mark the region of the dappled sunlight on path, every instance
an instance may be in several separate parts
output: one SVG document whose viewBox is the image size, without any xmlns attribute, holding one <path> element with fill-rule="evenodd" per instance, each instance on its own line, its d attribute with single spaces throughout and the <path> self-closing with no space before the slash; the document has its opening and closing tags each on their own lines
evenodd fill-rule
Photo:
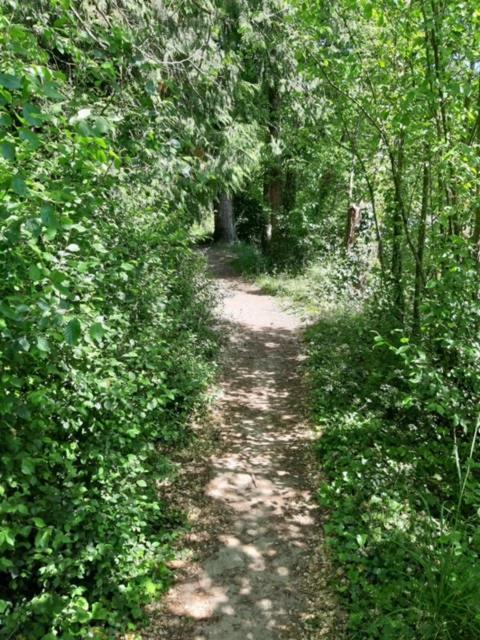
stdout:
<svg viewBox="0 0 480 640">
<path fill-rule="evenodd" d="M 280 309 L 276 300 L 231 274 L 225 253 L 211 252 L 210 260 L 223 298 L 221 321 L 228 336 L 228 343 L 224 350 L 223 372 L 213 417 L 219 424 L 220 439 L 217 450 L 210 460 L 210 477 L 203 490 L 206 499 L 212 501 L 218 515 L 207 532 L 211 551 L 198 564 L 186 566 L 166 600 L 166 614 L 177 618 L 176 633 L 170 637 L 198 640 L 271 640 L 326 637 L 332 629 L 334 610 L 333 600 L 325 585 L 326 581 L 312 585 L 307 578 L 312 562 L 321 563 L 321 534 L 316 503 L 310 493 L 306 467 L 311 435 L 304 417 L 305 392 L 300 371 L 301 353 L 299 339 L 300 320 Z M 316 625 L 315 636 L 308 623 L 320 592 L 322 601 L 321 623 Z"/>
</svg>

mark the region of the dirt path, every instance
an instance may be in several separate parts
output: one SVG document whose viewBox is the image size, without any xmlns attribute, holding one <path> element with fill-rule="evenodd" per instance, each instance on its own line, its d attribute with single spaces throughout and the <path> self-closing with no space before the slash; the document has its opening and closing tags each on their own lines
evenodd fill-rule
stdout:
<svg viewBox="0 0 480 640">
<path fill-rule="evenodd" d="M 219 393 L 213 410 L 218 439 L 213 456 L 201 465 L 192 464 L 186 472 L 186 488 L 192 507 L 198 518 L 190 542 L 194 552 L 194 558 L 178 564 L 179 579 L 154 616 L 152 627 L 144 638 L 164 638 L 183 640 L 292 640 L 307 638 L 337 638 L 335 604 L 326 584 L 328 569 L 324 558 L 319 515 L 311 491 L 316 482 L 310 444 L 311 433 L 305 422 L 304 389 L 299 369 L 301 354 L 299 338 L 300 320 L 279 307 L 278 301 L 232 275 L 226 252 L 211 251 L 209 258 L 219 288 L 224 293 L 221 320 L 229 336 L 225 349 Z"/>
</svg>

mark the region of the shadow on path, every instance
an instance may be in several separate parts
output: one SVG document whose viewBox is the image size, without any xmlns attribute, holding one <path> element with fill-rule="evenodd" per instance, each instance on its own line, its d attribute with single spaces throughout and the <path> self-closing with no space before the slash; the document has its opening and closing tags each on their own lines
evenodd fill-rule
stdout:
<svg viewBox="0 0 480 640">
<path fill-rule="evenodd" d="M 316 502 L 310 494 L 309 461 L 311 433 L 305 421 L 305 390 L 300 372 L 301 348 L 299 340 L 300 320 L 279 308 L 277 302 L 269 296 L 260 296 L 257 288 L 236 278 L 229 265 L 229 255 L 223 252 L 210 251 L 209 260 L 223 298 L 220 322 L 222 330 L 228 335 L 219 390 L 213 415 L 219 430 L 218 449 L 211 458 L 209 478 L 202 491 L 214 514 L 199 544 L 200 562 L 182 567 L 177 583 L 162 604 L 169 636 L 163 636 L 161 626 L 151 629 L 146 638 L 166 637 L 189 640 L 272 640 L 328 637 L 335 630 L 335 602 L 327 586 L 327 575 Z M 312 581 L 311 567 L 314 562 L 321 575 Z M 202 554 L 202 546 L 209 550 Z"/>
</svg>

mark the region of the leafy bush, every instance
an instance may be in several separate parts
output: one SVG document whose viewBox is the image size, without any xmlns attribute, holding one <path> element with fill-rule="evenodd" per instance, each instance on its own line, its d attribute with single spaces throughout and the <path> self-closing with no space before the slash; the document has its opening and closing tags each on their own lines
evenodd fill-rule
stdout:
<svg viewBox="0 0 480 640">
<path fill-rule="evenodd" d="M 37 639 L 95 637 L 106 626 L 120 627 L 141 615 L 141 606 L 169 583 L 166 565 L 174 529 L 167 506 L 159 500 L 156 484 L 171 472 L 167 453 L 187 440 L 186 421 L 199 402 L 210 377 L 214 342 L 209 326 L 212 303 L 203 275 L 203 264 L 190 247 L 187 233 L 192 217 L 189 208 L 196 186 L 184 177 L 195 171 L 181 155 L 177 144 L 165 144 L 173 125 L 161 126 L 161 119 L 173 106 L 152 90 L 152 63 L 138 57 L 137 44 L 147 47 L 153 35 L 146 29 L 155 17 L 147 4 L 139 6 L 134 28 L 120 14 L 116 25 L 78 4 L 65 0 L 53 3 L 5 3 L 0 14 L 0 49 L 3 57 L 0 78 L 0 188 L 1 301 L 0 306 L 1 429 L 0 436 L 0 624 L 2 637 Z"/>
<path fill-rule="evenodd" d="M 257 284 L 268 293 L 282 296 L 294 301 L 296 306 L 304 313 L 316 317 L 321 314 L 324 318 L 332 316 L 338 317 L 341 312 L 351 313 L 355 309 L 361 309 L 365 301 L 372 293 L 377 285 L 377 277 L 372 273 L 363 276 L 359 275 L 356 262 L 350 257 L 338 251 L 330 254 L 322 255 L 311 261 L 301 273 L 278 270 L 268 262 L 266 258 L 260 255 L 256 259 Z M 256 256 L 257 252 L 249 247 L 241 247 L 237 251 L 242 253 L 242 260 L 238 262 L 239 266 L 244 265 L 243 272 L 248 273 L 248 263 L 244 256 L 252 254 Z"/>
<path fill-rule="evenodd" d="M 478 416 L 478 399 L 480 395 L 480 307 L 478 303 L 478 269 L 465 242 L 457 240 L 445 249 L 437 278 L 430 280 L 422 307 L 422 325 L 417 336 L 409 337 L 398 331 L 394 340 L 389 341 L 393 350 L 402 360 L 405 378 L 408 382 L 408 389 L 403 401 L 406 406 L 415 406 L 419 412 L 430 415 L 434 424 L 441 428 L 458 429 L 460 441 L 471 435 Z M 399 347 L 398 335 L 402 336 Z"/>
<path fill-rule="evenodd" d="M 454 268 L 431 286 L 422 313 L 424 321 L 421 337 L 406 337 L 387 313 L 373 276 L 359 280 L 356 262 L 330 254 L 312 263 L 302 275 L 262 274 L 256 280 L 267 292 L 286 297 L 315 321 L 305 334 L 308 352 L 307 366 L 314 419 L 320 431 L 315 450 L 325 479 L 318 491 L 319 504 L 325 511 L 327 542 L 340 572 L 336 585 L 348 617 L 347 637 L 372 639 L 401 638 L 405 640 L 470 639 L 480 635 L 480 538 L 478 534 L 478 512 L 480 500 L 477 477 L 478 425 L 475 419 L 478 375 L 477 342 L 473 275 L 471 280 Z M 453 278 L 458 296 L 446 298 L 445 290 L 452 290 Z M 378 336 L 379 327 L 388 340 Z"/>
<path fill-rule="evenodd" d="M 417 407 L 404 401 L 411 396 L 409 385 L 403 379 L 404 367 L 397 349 L 374 348 L 372 328 L 378 321 L 365 312 L 346 314 L 341 306 L 342 314 L 321 320 L 308 332 L 309 364 L 315 417 L 321 431 L 317 446 L 318 457 L 326 477 L 319 491 L 319 503 L 328 510 L 326 529 L 328 542 L 344 576 L 337 586 L 349 615 L 348 629 L 353 638 L 383 638 L 426 639 L 473 638 L 480 634 L 480 540 L 477 533 L 479 499 L 478 484 L 473 477 L 475 441 L 458 442 L 458 462 L 452 454 L 453 442 L 450 430 L 437 425 L 432 414 L 422 414 Z"/>
<path fill-rule="evenodd" d="M 267 267 L 267 260 L 256 246 L 243 243 L 237 243 L 233 248 L 233 254 L 232 265 L 236 271 L 243 275 L 252 276 L 262 273 Z"/>
</svg>

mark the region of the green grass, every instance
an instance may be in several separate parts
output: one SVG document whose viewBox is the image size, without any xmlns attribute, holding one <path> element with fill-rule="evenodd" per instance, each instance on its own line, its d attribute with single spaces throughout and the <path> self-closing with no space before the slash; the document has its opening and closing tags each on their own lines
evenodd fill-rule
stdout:
<svg viewBox="0 0 480 640">
<path fill-rule="evenodd" d="M 370 282 L 359 282 L 357 278 L 349 273 L 349 266 L 340 254 L 312 262 L 303 272 L 278 272 L 270 259 L 262 254 L 260 248 L 244 243 L 237 243 L 233 248 L 234 257 L 232 263 L 235 270 L 240 274 L 252 280 L 267 293 L 277 296 L 294 303 L 295 307 L 307 316 L 315 317 L 320 315 L 327 317 L 360 309 L 371 286 Z"/>
</svg>

